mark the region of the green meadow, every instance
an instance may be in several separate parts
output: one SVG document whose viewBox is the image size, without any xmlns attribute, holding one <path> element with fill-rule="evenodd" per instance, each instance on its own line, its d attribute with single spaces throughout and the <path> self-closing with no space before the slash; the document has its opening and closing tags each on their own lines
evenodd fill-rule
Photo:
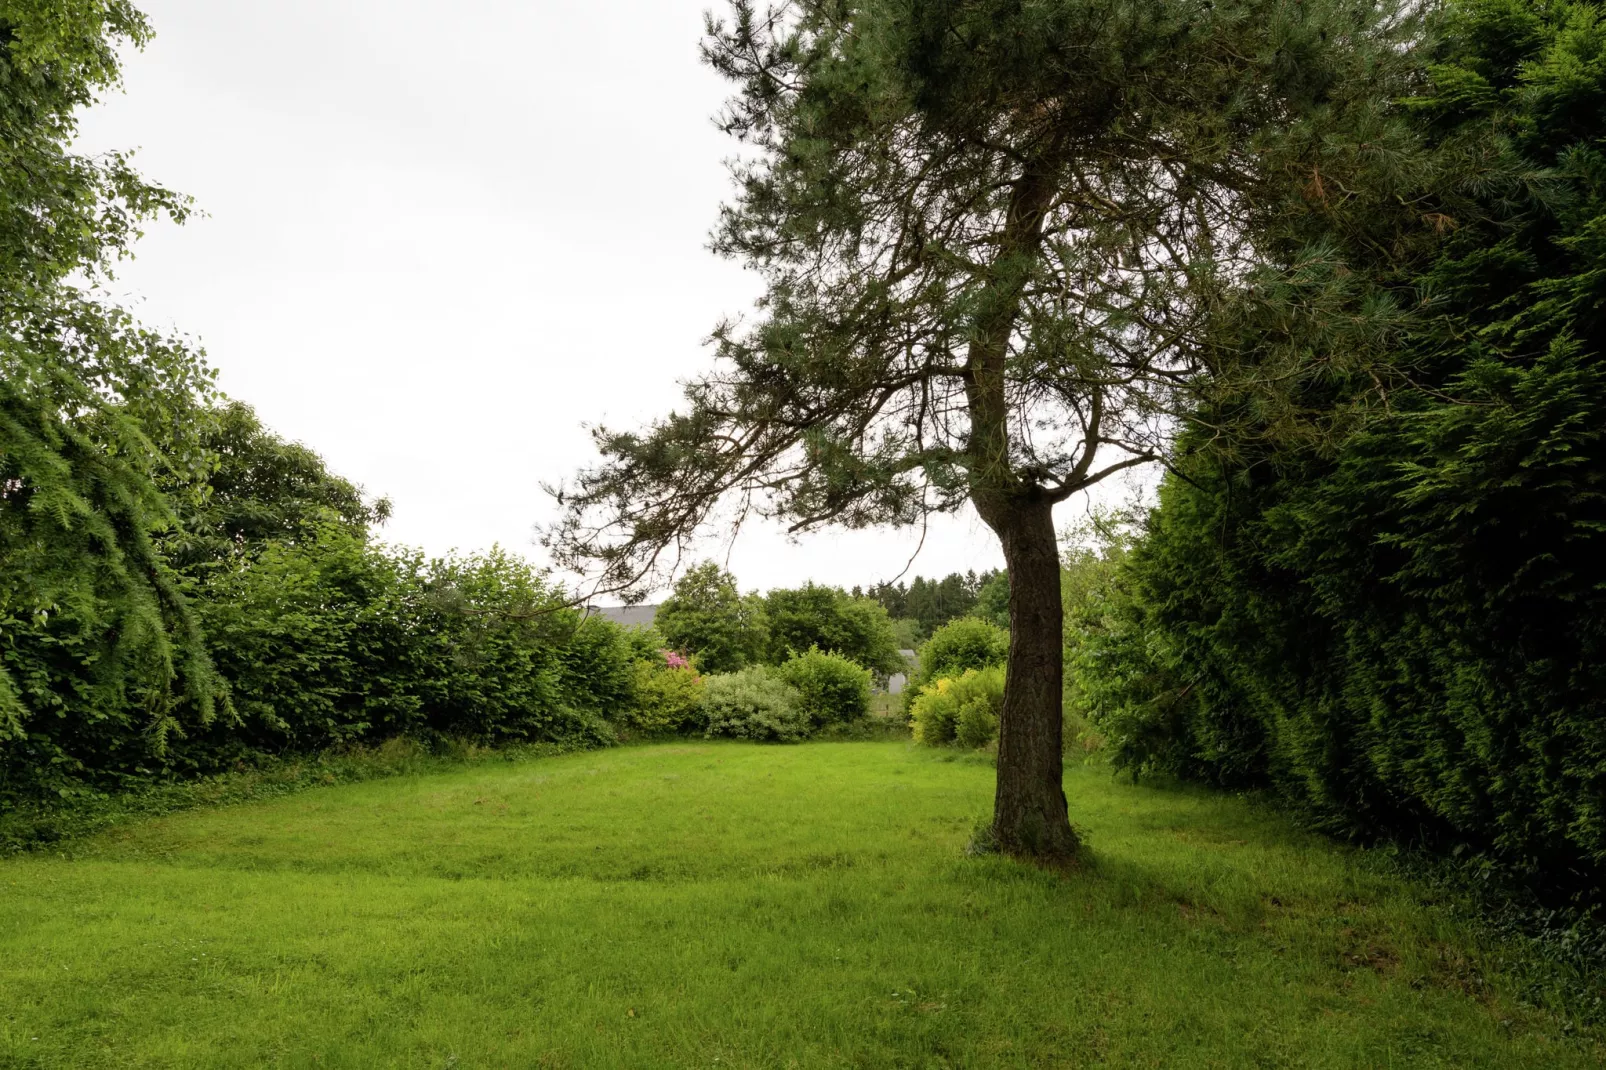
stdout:
<svg viewBox="0 0 1606 1070">
<path fill-rule="evenodd" d="M 1072 813 L 1092 847 L 1086 867 L 1064 875 L 965 851 L 975 825 L 990 809 L 994 771 L 985 761 L 883 741 L 774 747 L 727 743 L 654 745 L 458 768 L 138 821 L 53 854 L 0 862 L 0 1068 L 179 1067 L 1490 1067 L 1599 1067 L 1606 1049 L 1523 1003 L 1491 952 L 1418 889 L 1238 798 L 1116 781 L 1105 768 L 1072 768 L 1066 780 Z"/>
</svg>

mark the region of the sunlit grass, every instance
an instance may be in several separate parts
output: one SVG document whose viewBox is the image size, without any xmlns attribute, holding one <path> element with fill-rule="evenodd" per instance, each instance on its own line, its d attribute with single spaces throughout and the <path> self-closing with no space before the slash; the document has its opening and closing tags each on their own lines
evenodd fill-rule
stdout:
<svg viewBox="0 0 1606 1070">
<path fill-rule="evenodd" d="M 839 743 L 784 748 L 721 744 L 636 747 L 351 785 L 135 824 L 76 848 L 76 858 L 31 856 L 0 863 L 0 1067 L 1062 1066 L 1245 1067 L 1596 1067 L 1604 1051 L 1518 1002 L 1463 932 L 1412 889 L 1232 798 L 1122 784 L 1098 768 L 1072 771 L 1067 793 L 1096 854 L 1085 871 L 1066 878 L 962 851 L 991 800 L 992 768 L 892 743 Z"/>
</svg>

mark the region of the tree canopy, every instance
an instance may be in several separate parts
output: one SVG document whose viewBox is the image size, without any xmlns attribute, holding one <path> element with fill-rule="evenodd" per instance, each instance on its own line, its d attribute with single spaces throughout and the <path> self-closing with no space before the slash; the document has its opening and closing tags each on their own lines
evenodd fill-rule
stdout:
<svg viewBox="0 0 1606 1070">
<path fill-rule="evenodd" d="M 1001 573 L 990 571 L 979 574 L 972 571 L 967 574 L 952 573 L 941 579 L 929 579 L 919 575 L 907 583 L 879 584 L 869 589 L 869 596 L 881 604 L 894 619 L 907 619 L 915 622 L 920 637 L 930 636 L 935 630 L 953 619 L 968 615 L 977 610 L 982 592 L 996 582 Z M 1005 588 L 1007 602 L 1007 580 Z"/>
<path fill-rule="evenodd" d="M 729 673 L 764 659 L 766 639 L 762 605 L 756 598 L 743 598 L 732 575 L 711 561 L 686 571 L 676 582 L 671 596 L 658 608 L 655 623 L 667 643 L 677 651 L 696 656 L 699 668 L 710 673 Z"/>
<path fill-rule="evenodd" d="M 884 608 L 870 599 L 855 598 L 840 588 L 809 583 L 795 589 L 773 589 L 764 597 L 769 662 L 776 664 L 815 648 L 844 656 L 862 667 L 884 675 L 903 669 L 892 624 Z"/>
<path fill-rule="evenodd" d="M 165 488 L 179 504 L 181 525 L 162 540 L 165 556 L 181 567 L 218 561 L 271 540 L 290 542 L 311 535 L 318 526 L 331 520 L 361 532 L 388 519 L 391 504 L 385 499 L 368 502 L 359 487 L 330 471 L 317 453 L 301 443 L 289 442 L 263 426 L 252 407 L 235 400 L 197 414 L 200 445 L 211 455 L 212 465 L 201 493 L 169 479 Z"/>
</svg>

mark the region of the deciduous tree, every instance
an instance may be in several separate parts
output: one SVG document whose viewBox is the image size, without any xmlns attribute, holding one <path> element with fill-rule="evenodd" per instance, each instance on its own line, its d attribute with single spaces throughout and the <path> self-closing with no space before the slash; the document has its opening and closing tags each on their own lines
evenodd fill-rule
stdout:
<svg viewBox="0 0 1606 1070">
<path fill-rule="evenodd" d="M 765 596 L 764 605 L 768 634 L 768 659 L 776 665 L 814 648 L 842 655 L 862 667 L 884 675 L 899 671 L 903 666 L 898 652 L 896 632 L 883 606 L 869 599 L 853 597 L 841 589 L 810 583 L 796 589 L 774 589 Z"/>
<path fill-rule="evenodd" d="M 699 668 L 710 673 L 729 673 L 761 660 L 766 639 L 761 606 L 755 598 L 744 598 L 739 591 L 734 577 L 711 560 L 688 571 L 676 581 L 672 595 L 659 607 L 655 624 L 673 649 L 696 656 Z"/>
</svg>

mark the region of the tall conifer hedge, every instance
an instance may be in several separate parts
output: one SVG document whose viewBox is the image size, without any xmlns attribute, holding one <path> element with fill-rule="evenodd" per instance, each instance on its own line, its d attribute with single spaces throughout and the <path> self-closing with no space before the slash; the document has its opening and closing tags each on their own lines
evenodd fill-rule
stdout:
<svg viewBox="0 0 1606 1070">
<path fill-rule="evenodd" d="M 1282 436 L 1245 389 L 1200 409 L 1103 628 L 1079 653 L 1081 677 L 1123 763 L 1228 785 L 1270 785 L 1330 831 L 1467 846 L 1571 888 L 1598 891 L 1606 871 L 1606 259 L 1606 20 L 1593 0 L 1463 0 L 1450 6 L 1438 58 L 1422 95 L 1404 102 L 1427 145 L 1459 152 L 1463 206 L 1453 214 L 1421 211 L 1437 236 L 1433 255 L 1404 266 L 1391 248 L 1345 248 L 1355 271 L 1376 270 L 1379 288 L 1406 313 L 1391 365 L 1401 374 L 1381 402 L 1363 376 L 1313 378 L 1298 405 L 1333 414 L 1373 391 L 1368 415 L 1327 436 Z M 1319 365 L 1331 355 L 1315 347 L 1305 359 Z"/>
</svg>

